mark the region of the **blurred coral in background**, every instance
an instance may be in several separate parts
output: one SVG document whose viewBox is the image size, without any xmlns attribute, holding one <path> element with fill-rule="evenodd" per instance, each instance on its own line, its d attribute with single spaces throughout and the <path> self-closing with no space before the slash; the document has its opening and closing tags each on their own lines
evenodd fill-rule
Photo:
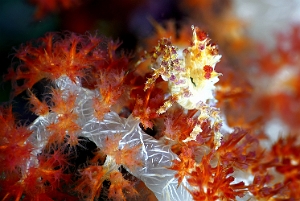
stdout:
<svg viewBox="0 0 300 201">
<path fill-rule="evenodd" d="M 2 1 L 0 44 L 2 65 L 2 84 L 0 114 L 0 172 L 0 197 L 2 201 L 17 200 L 159 200 L 163 201 L 202 200 L 300 200 L 300 136 L 300 87 L 299 83 L 300 67 L 300 38 L 299 5 L 298 1 L 282 2 L 265 1 L 197 0 L 144 0 L 82 1 L 78 0 L 20 1 Z"/>
</svg>

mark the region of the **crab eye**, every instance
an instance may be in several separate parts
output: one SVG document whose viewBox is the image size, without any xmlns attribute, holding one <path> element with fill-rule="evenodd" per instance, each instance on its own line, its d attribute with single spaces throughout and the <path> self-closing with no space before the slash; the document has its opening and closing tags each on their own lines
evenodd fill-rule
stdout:
<svg viewBox="0 0 300 201">
<path fill-rule="evenodd" d="M 190 79 L 193 85 L 196 87 L 196 86 L 195 82 L 194 82 L 192 77 L 190 77 Z"/>
</svg>

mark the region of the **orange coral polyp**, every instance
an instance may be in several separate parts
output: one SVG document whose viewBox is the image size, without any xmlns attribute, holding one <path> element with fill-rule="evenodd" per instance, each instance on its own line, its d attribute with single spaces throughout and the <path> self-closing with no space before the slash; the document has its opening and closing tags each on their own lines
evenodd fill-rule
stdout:
<svg viewBox="0 0 300 201">
<path fill-rule="evenodd" d="M 135 190 L 130 182 L 123 178 L 122 174 L 118 171 L 113 171 L 115 172 L 110 173 L 110 178 L 111 184 L 109 190 L 108 197 L 112 199 L 119 200 L 126 200 L 127 197 L 133 197 L 139 194 L 138 193 L 136 190 Z"/>
<path fill-rule="evenodd" d="M 106 173 L 106 168 L 105 170 L 102 166 L 98 166 L 95 165 L 87 167 L 80 172 L 81 177 L 77 183 L 75 189 L 79 194 L 82 198 L 89 199 L 94 199 L 99 197 L 102 189 L 103 182 L 106 178 L 104 176 Z"/>
<path fill-rule="evenodd" d="M 49 112 L 49 107 L 46 102 L 47 101 L 41 101 L 29 90 L 28 89 L 29 99 L 30 107 L 29 107 L 31 111 L 37 115 L 42 116 L 44 116 L 48 114 Z"/>
</svg>

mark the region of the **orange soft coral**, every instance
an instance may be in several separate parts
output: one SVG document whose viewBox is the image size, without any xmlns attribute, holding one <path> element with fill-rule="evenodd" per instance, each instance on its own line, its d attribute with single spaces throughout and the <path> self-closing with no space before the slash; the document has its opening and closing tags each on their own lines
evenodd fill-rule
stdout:
<svg viewBox="0 0 300 201">
<path fill-rule="evenodd" d="M 117 171 L 115 171 L 110 173 L 110 177 L 109 177 L 111 184 L 109 190 L 108 197 L 114 200 L 119 201 L 124 201 L 128 200 L 125 198 L 130 197 L 134 197 L 138 195 L 138 192 L 133 188 L 132 184 L 128 180 L 124 179 L 121 173 Z"/>
<path fill-rule="evenodd" d="M 219 163 L 216 166 L 212 165 L 213 151 L 207 155 L 203 156 L 201 163 L 191 172 L 188 181 L 191 186 L 196 187 L 195 190 L 190 190 L 194 200 L 204 200 L 208 201 L 213 200 L 235 200 L 236 196 L 242 197 L 245 193 L 246 187 L 243 182 L 233 184 L 235 179 L 231 175 L 234 171 L 232 167 L 225 167 Z"/>
<path fill-rule="evenodd" d="M 43 79 L 55 80 L 64 75 L 68 76 L 74 83 L 78 77 L 82 78 L 86 76 L 86 71 L 100 62 L 103 62 L 105 56 L 99 48 L 99 45 L 102 39 L 92 36 L 80 36 L 73 33 L 67 33 L 63 35 L 53 33 L 49 33 L 45 37 L 31 43 L 21 46 L 21 47 L 14 56 L 22 62 L 16 67 L 15 71 L 13 67 L 9 69 L 9 73 L 5 77 L 6 80 L 12 80 L 14 92 L 13 95 L 17 95 L 28 88 L 30 89 L 34 84 Z M 16 81 L 22 81 L 23 83 L 19 86 Z"/>
<path fill-rule="evenodd" d="M 172 170 L 178 171 L 177 172 L 175 175 L 175 176 L 178 180 L 178 186 L 180 185 L 185 176 L 189 175 L 195 167 L 195 162 L 194 157 L 195 157 L 191 149 L 187 147 L 183 147 L 179 156 L 179 160 L 174 160 L 173 163 L 174 163 L 172 167 L 169 168 Z"/>
<path fill-rule="evenodd" d="M 57 114 L 58 116 L 56 121 L 51 123 L 47 126 L 47 130 L 51 133 L 49 140 L 50 143 L 56 142 L 59 143 L 63 143 L 66 138 L 64 137 L 68 136 L 68 143 L 72 146 L 74 146 L 78 144 L 77 137 L 78 133 L 80 130 L 80 126 L 77 124 L 78 116 L 79 115 L 74 112 L 75 107 L 76 95 L 72 93 L 70 93 L 66 96 L 64 95 L 62 90 L 58 89 L 53 89 L 52 92 L 53 98 L 52 96 L 53 106 L 51 106 L 51 110 Z"/>
<path fill-rule="evenodd" d="M 32 144 L 26 142 L 27 138 L 33 133 L 29 129 L 24 126 L 17 124 L 14 116 L 12 112 L 12 107 L 5 108 L 1 106 L 0 111 L 0 123 L 1 127 L 0 136 L 0 160 L 1 164 L 0 171 L 3 172 L 10 172 L 24 170 L 26 162 L 31 156 L 31 152 L 33 148 Z"/>
</svg>

